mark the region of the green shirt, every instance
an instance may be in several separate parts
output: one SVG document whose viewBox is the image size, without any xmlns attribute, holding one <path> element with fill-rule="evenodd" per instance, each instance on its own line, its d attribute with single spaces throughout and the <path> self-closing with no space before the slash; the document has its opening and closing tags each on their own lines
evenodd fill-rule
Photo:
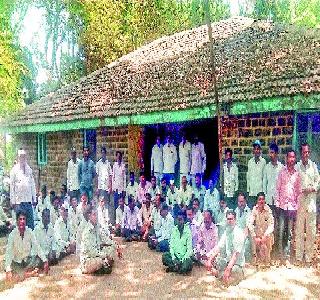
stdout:
<svg viewBox="0 0 320 300">
<path fill-rule="evenodd" d="M 183 232 L 182 235 L 181 235 L 177 225 L 174 227 L 171 236 L 169 246 L 170 244 L 170 252 L 172 259 L 184 260 L 191 257 L 193 253 L 192 246 L 192 236 L 190 228 L 188 224 L 184 224 Z"/>
</svg>

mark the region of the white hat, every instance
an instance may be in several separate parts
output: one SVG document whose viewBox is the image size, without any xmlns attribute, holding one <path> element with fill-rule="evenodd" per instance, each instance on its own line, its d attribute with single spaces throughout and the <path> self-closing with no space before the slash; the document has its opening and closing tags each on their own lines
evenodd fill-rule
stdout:
<svg viewBox="0 0 320 300">
<path fill-rule="evenodd" d="M 18 149 L 18 156 L 25 155 L 26 155 L 26 151 L 24 149 L 20 149 L 19 151 Z"/>
</svg>

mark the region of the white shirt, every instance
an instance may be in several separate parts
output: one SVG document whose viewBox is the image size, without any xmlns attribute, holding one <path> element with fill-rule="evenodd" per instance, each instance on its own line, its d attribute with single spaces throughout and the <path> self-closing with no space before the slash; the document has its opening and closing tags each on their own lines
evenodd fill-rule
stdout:
<svg viewBox="0 0 320 300">
<path fill-rule="evenodd" d="M 118 206 L 118 208 L 116 210 L 116 224 L 120 224 L 121 225 L 123 221 L 124 211 L 121 210 L 120 206 Z M 125 204 L 124 208 L 124 210 L 126 206 Z"/>
<path fill-rule="evenodd" d="M 194 175 L 198 173 L 203 174 L 206 168 L 206 154 L 204 148 L 204 144 L 200 142 L 199 141 L 197 145 L 193 144 L 192 143 L 191 152 L 191 167 L 190 174 Z"/>
<path fill-rule="evenodd" d="M 190 173 L 191 161 L 191 146 L 190 142 L 186 141 L 186 143 L 180 142 L 179 146 L 179 150 L 180 168 L 180 174 L 188 174 Z"/>
<path fill-rule="evenodd" d="M 71 158 L 69 161 L 67 167 L 67 188 L 70 192 L 71 191 L 79 190 L 79 179 L 78 172 L 80 160 L 79 158 L 76 158 L 76 162 L 74 162 Z"/>
<path fill-rule="evenodd" d="M 302 190 L 308 188 L 312 188 L 316 190 L 317 191 L 319 190 L 320 178 L 318 169 L 316 164 L 309 159 L 307 165 L 305 166 L 303 165 L 301 159 L 296 165 L 296 170 L 300 173 L 301 179 L 301 186 Z M 315 193 L 310 193 L 306 196 L 302 193 L 300 196 L 300 201 L 299 205 L 306 209 L 309 213 L 310 212 L 316 213 L 316 204 L 317 192 L 313 192 Z"/>
<path fill-rule="evenodd" d="M 38 223 L 34 230 L 35 237 L 44 254 L 44 255 L 48 256 L 51 251 L 55 249 L 53 249 L 54 241 L 54 229 L 51 223 L 48 224 L 48 228 L 46 231 L 42 222 Z"/>
<path fill-rule="evenodd" d="M 65 223 L 62 218 L 63 217 L 59 217 L 54 226 L 54 236 L 57 248 L 57 252 L 62 252 L 64 248 L 68 247 L 70 243 L 70 242 L 75 240 L 75 238 L 72 234 L 72 230 L 68 221 Z"/>
<path fill-rule="evenodd" d="M 10 204 L 19 204 L 22 202 L 28 202 L 32 203 L 36 201 L 35 183 L 32 171 L 28 164 L 25 164 L 25 174 L 20 167 L 20 165 L 18 162 L 12 169 L 10 173 Z"/>
<path fill-rule="evenodd" d="M 224 183 L 224 193 L 226 196 L 227 197 L 234 197 L 236 191 L 238 191 L 238 169 L 237 165 L 233 162 L 231 162 L 230 170 L 229 167 L 228 169 L 227 162 L 225 162 L 223 167 Z"/>
<path fill-rule="evenodd" d="M 126 172 L 125 163 L 123 162 L 120 163 L 120 166 L 118 162 L 115 162 L 113 166 L 112 179 L 112 187 L 113 191 L 118 191 L 116 192 L 121 193 L 126 190 Z"/>
<path fill-rule="evenodd" d="M 138 190 L 139 184 L 136 182 L 135 181 L 133 185 L 131 185 L 130 181 L 128 185 L 127 184 L 126 193 L 126 197 L 130 196 L 130 195 L 134 197 L 136 197 L 137 192 Z"/>
<path fill-rule="evenodd" d="M 170 213 L 168 213 L 166 217 L 166 218 L 161 217 L 160 224 L 160 228 L 158 232 L 158 242 L 162 241 L 163 240 L 170 240 L 171 234 L 174 227 L 174 219 Z"/>
<path fill-rule="evenodd" d="M 203 210 L 210 210 L 213 212 L 215 212 L 219 207 L 219 203 L 220 197 L 219 192 L 215 187 L 212 191 L 209 189 L 207 190 L 205 195 L 204 198 L 204 203 Z"/>
<path fill-rule="evenodd" d="M 111 166 L 108 160 L 106 158 L 106 161 L 104 163 L 101 158 L 96 164 L 96 171 L 98 178 L 98 189 L 100 190 L 109 191 L 109 182 L 110 178 L 108 177 L 112 176 L 112 171 Z"/>
<path fill-rule="evenodd" d="M 251 212 L 250 208 L 246 205 L 246 207 L 242 210 L 244 211 L 240 211 L 240 209 L 238 206 L 235 210 L 236 216 L 236 223 L 238 227 L 244 229 L 247 227 L 248 227 L 249 219 L 250 221 Z"/>
<path fill-rule="evenodd" d="M 152 149 L 151 160 L 151 172 L 158 173 L 162 173 L 163 169 L 163 147 L 160 143 L 160 146 L 156 145 L 158 144 L 155 144 Z"/>
<path fill-rule="evenodd" d="M 164 163 L 163 173 L 165 173 L 170 174 L 175 173 L 175 165 L 177 161 L 177 152 L 176 147 L 172 144 L 169 145 L 168 143 L 163 146 L 163 165 Z"/>
<path fill-rule="evenodd" d="M 270 162 L 265 166 L 263 174 L 263 191 L 265 194 L 265 199 L 267 204 L 270 205 L 275 205 L 276 197 L 276 183 L 280 170 L 284 167 L 282 163 L 278 161 L 277 160 L 277 164 L 275 166 Z"/>
<path fill-rule="evenodd" d="M 47 260 L 34 235 L 34 232 L 30 228 L 26 227 L 23 239 L 22 238 L 18 229 L 19 228 L 14 228 L 8 237 L 8 241 L 6 249 L 5 258 L 5 268 L 6 272 L 12 271 L 11 266 L 13 261 L 19 263 L 20 263 L 26 259 L 31 256 L 38 255 L 44 263 Z"/>
<path fill-rule="evenodd" d="M 254 156 L 251 158 L 248 163 L 247 180 L 247 191 L 249 194 L 249 196 L 253 196 L 256 197 L 258 193 L 263 191 L 263 175 L 264 169 L 266 165 L 266 162 L 264 158 L 260 156 L 258 161 L 256 164 Z"/>
<path fill-rule="evenodd" d="M 109 212 L 107 208 L 105 207 L 102 208 L 99 204 L 97 211 L 98 215 L 98 222 L 103 229 L 108 229 L 109 223 Z"/>
<path fill-rule="evenodd" d="M 190 203 L 192 199 L 193 190 L 191 186 L 190 185 L 186 185 L 186 189 L 184 190 L 182 186 L 180 188 L 178 192 L 178 196 L 177 201 L 179 205 L 184 205 L 188 206 Z"/>
</svg>

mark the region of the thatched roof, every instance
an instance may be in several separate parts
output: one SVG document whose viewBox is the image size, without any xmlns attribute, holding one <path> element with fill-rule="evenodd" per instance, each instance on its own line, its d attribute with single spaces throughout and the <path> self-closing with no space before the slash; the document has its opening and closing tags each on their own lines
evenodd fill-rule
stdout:
<svg viewBox="0 0 320 300">
<path fill-rule="evenodd" d="M 197 28 L 161 38 L 144 46 L 78 81 L 44 97 L 37 102 L 28 106 L 10 122 L 10 127 L 32 124 L 42 124 L 85 119 L 92 119 L 168 111 L 173 111 L 209 105 L 214 102 L 213 89 L 210 80 L 209 53 L 207 27 L 202 26 Z M 320 36 L 319 31 L 241 17 L 237 17 L 212 24 L 217 66 L 217 84 L 220 102 L 248 101 L 269 97 L 294 95 L 304 93 L 320 93 Z"/>
</svg>

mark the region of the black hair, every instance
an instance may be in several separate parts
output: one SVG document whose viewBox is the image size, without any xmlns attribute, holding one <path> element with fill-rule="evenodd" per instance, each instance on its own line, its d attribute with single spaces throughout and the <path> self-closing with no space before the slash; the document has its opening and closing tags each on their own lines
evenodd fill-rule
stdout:
<svg viewBox="0 0 320 300">
<path fill-rule="evenodd" d="M 278 144 L 273 143 L 271 145 L 270 143 L 269 149 L 275 152 L 275 153 L 279 153 L 279 149 L 277 145 Z"/>
</svg>

